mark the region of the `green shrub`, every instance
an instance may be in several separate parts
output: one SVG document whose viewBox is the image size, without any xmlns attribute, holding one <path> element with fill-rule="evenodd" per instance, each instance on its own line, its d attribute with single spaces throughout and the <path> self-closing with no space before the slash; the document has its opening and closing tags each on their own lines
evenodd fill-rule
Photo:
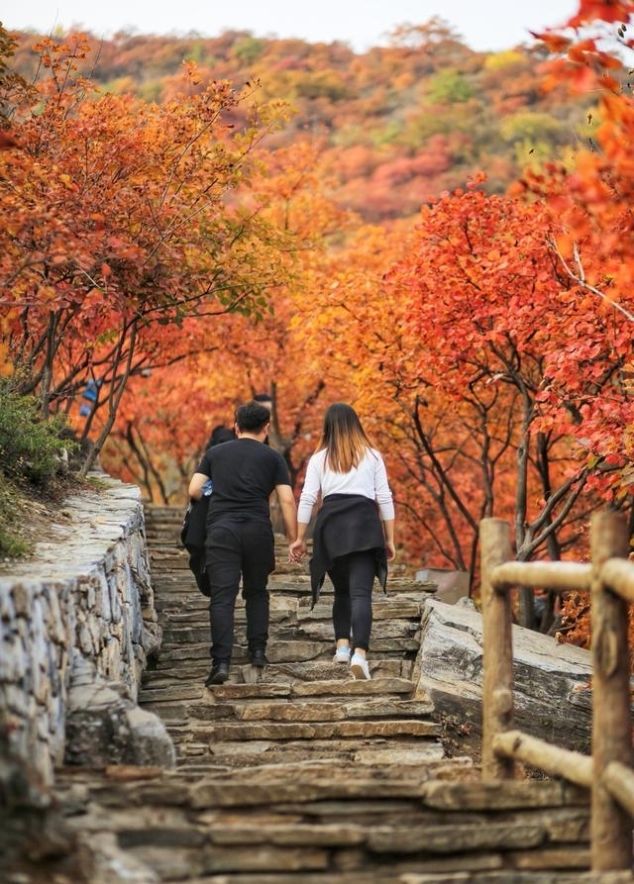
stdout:
<svg viewBox="0 0 634 884">
<path fill-rule="evenodd" d="M 556 142 L 562 138 L 565 133 L 560 122 L 549 114 L 541 112 L 534 112 L 523 110 L 511 116 L 506 117 L 501 124 L 500 129 L 502 137 L 506 142 L 513 143 L 528 141 L 532 143 L 537 141 Z"/>
<path fill-rule="evenodd" d="M 12 483 L 5 478 L 0 471 L 0 558 L 14 558 L 26 555 L 31 551 L 32 544 L 24 538 L 22 528 L 28 518 L 28 510 L 22 497 Z"/>
<path fill-rule="evenodd" d="M 473 96 L 473 90 L 468 80 L 460 72 L 450 69 L 446 69 L 437 74 L 429 83 L 429 94 L 430 98 L 434 103 L 443 104 L 450 104 L 466 102 Z"/>
<path fill-rule="evenodd" d="M 239 60 L 245 64 L 249 65 L 254 63 L 264 51 L 266 47 L 266 42 L 252 36 L 246 36 L 239 39 L 234 46 L 234 51 Z"/>
<path fill-rule="evenodd" d="M 10 381 L 0 381 L 0 469 L 5 476 L 19 483 L 24 481 L 42 486 L 59 472 L 61 459 L 64 451 L 76 446 L 68 438 L 64 439 L 64 434 L 68 435 L 65 419 L 61 416 L 55 416 L 45 421 L 40 414 L 38 401 L 34 397 L 21 395 L 12 390 Z"/>
</svg>

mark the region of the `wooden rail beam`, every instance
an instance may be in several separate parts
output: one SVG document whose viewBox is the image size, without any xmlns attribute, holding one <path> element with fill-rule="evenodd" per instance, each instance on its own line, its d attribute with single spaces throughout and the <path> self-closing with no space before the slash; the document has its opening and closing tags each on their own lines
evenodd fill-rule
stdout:
<svg viewBox="0 0 634 884">
<path fill-rule="evenodd" d="M 593 770 L 593 762 L 590 756 L 561 748 L 517 730 L 513 730 L 496 735 L 493 742 L 493 747 L 496 754 L 509 758 L 513 758 L 537 768 L 553 776 L 559 776 L 578 785 L 588 788 L 592 786 Z"/>
<path fill-rule="evenodd" d="M 498 734 L 511 728 L 513 715 L 512 672 L 512 623 L 510 594 L 496 592 L 491 581 L 491 572 L 499 565 L 511 558 L 510 527 L 503 519 L 487 518 L 480 521 L 481 578 L 481 595 L 483 626 L 483 685 L 482 708 L 483 721 L 482 764 L 483 780 L 509 779 L 515 776 L 515 765 L 512 759 L 496 755 L 493 748 L 493 741 Z"/>
<path fill-rule="evenodd" d="M 634 563 L 622 558 L 611 558 L 603 564 L 600 575 L 603 585 L 617 593 L 620 597 L 628 602 L 634 602 Z"/>
<path fill-rule="evenodd" d="M 622 808 L 626 809 L 631 816 L 634 817 L 634 771 L 630 768 L 618 762 L 611 762 L 604 770 L 602 779 L 604 784 L 614 799 L 616 799 Z"/>
<path fill-rule="evenodd" d="M 614 762 L 629 767 L 631 762 L 630 679 L 627 606 L 624 600 L 606 588 L 603 582 L 603 570 L 605 563 L 614 558 L 625 558 L 628 553 L 628 534 L 625 519 L 615 512 L 605 511 L 593 514 L 591 522 L 592 579 L 591 596 L 592 659 L 593 665 L 593 717 L 592 740 L 594 767 L 592 796 L 591 850 L 593 871 L 629 869 L 632 861 L 632 837 L 630 816 L 614 798 L 603 779 L 606 768 Z"/>
<path fill-rule="evenodd" d="M 572 562 L 523 562 L 509 561 L 495 567 L 492 572 L 491 579 L 492 585 L 498 592 L 513 588 L 515 586 L 540 587 L 563 592 L 570 590 L 590 590 L 592 570 L 591 565 Z"/>
</svg>

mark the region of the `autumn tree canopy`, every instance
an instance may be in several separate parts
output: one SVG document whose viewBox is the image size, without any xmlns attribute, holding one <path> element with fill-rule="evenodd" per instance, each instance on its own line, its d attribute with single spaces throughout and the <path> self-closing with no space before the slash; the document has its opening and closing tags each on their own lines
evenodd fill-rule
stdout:
<svg viewBox="0 0 634 884">
<path fill-rule="evenodd" d="M 469 571 L 473 588 L 478 584 L 478 521 L 491 514 L 512 520 L 517 558 L 584 556 L 588 513 L 606 501 L 631 513 L 634 470 L 633 268 L 634 112 L 628 65 L 632 3 L 583 0 L 566 29 L 547 31 L 534 45 L 496 53 L 473 53 L 442 20 L 397 29 L 389 45 L 358 54 L 346 47 L 228 33 L 214 39 L 119 36 L 97 48 L 90 34 L 43 40 L 0 32 L 0 305 L 2 371 L 20 390 L 37 393 L 44 413 L 66 412 L 91 450 L 84 467 L 102 447 L 107 468 L 139 483 L 153 501 L 181 502 L 192 469 L 214 424 L 231 424 L 234 406 L 256 392 L 269 392 L 274 399 L 271 442 L 284 454 L 296 484 L 318 440 L 323 409 L 334 400 L 352 401 L 387 461 L 398 505 L 402 554 L 411 560 Z M 522 623 L 549 629 L 556 614 L 553 597 L 538 606 L 526 591 L 519 610 Z"/>
</svg>

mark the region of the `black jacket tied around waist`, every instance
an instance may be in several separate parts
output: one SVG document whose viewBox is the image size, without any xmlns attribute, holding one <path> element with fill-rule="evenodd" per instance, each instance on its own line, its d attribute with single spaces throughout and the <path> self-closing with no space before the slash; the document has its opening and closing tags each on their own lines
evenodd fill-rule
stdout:
<svg viewBox="0 0 634 884">
<path fill-rule="evenodd" d="M 383 530 L 376 502 L 362 495 L 331 494 L 325 498 L 316 520 L 313 538 L 313 555 L 310 561 L 310 568 L 313 608 L 318 600 L 327 571 L 331 569 L 335 559 L 350 553 L 373 550 L 376 558 L 375 574 L 386 593 L 388 571 Z"/>
</svg>

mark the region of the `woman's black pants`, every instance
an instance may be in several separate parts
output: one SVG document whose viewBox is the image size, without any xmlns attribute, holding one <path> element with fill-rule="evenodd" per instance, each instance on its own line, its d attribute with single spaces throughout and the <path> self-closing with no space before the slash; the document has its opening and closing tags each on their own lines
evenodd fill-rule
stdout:
<svg viewBox="0 0 634 884">
<path fill-rule="evenodd" d="M 334 586 L 333 620 L 336 640 L 343 639 L 352 640 L 352 647 L 368 650 L 372 623 L 372 594 L 376 564 L 376 555 L 374 550 L 349 553 L 335 559 L 329 574 Z"/>
</svg>

